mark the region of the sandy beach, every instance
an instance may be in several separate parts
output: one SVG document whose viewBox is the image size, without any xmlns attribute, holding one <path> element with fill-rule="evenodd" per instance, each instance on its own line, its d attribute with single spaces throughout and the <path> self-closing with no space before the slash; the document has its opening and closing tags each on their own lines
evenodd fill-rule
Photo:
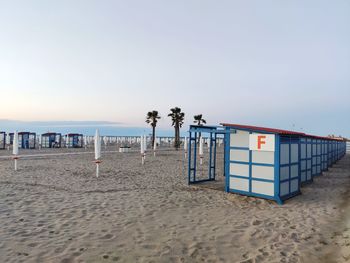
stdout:
<svg viewBox="0 0 350 263">
<path fill-rule="evenodd" d="M 0 248 L 1 262 L 246 262 L 350 262 L 350 156 L 346 156 L 321 176 L 315 178 L 313 183 L 302 188 L 302 195 L 287 201 L 282 207 L 271 201 L 226 193 L 223 188 L 222 163 L 218 163 L 217 182 L 188 186 L 186 165 L 182 151 L 163 150 L 155 157 L 148 153 L 145 165 L 141 165 L 139 153 L 102 153 L 103 161 L 100 170 L 100 179 L 94 176 L 95 169 L 92 153 L 19 159 L 19 171 L 13 171 L 13 160 L 0 158 Z M 75 151 L 66 149 L 21 151 L 21 155 Z M 0 151 L 0 157 L 8 155 L 8 150 Z"/>
</svg>

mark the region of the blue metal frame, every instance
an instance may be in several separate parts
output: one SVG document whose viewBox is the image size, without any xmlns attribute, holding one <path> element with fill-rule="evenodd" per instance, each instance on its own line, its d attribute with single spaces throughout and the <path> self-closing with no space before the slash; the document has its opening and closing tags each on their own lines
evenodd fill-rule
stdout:
<svg viewBox="0 0 350 263">
<path fill-rule="evenodd" d="M 189 134 L 188 160 L 188 184 L 192 184 L 210 181 L 214 181 L 216 176 L 216 154 L 217 154 L 216 150 L 217 144 L 216 142 L 217 138 L 217 134 L 226 134 L 223 130 L 218 129 L 218 127 L 214 126 L 206 126 L 190 125 Z M 198 146 L 197 137 L 197 133 L 209 133 L 209 154 L 208 175 L 208 179 L 196 179 L 197 163 L 197 144 Z M 194 143 L 194 147 L 192 147 L 192 143 Z M 193 156 L 192 154 L 193 151 Z"/>
</svg>

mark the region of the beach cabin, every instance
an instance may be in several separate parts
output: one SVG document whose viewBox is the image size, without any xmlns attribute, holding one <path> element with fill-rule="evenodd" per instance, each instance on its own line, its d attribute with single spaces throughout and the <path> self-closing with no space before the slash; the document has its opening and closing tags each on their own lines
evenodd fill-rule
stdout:
<svg viewBox="0 0 350 263">
<path fill-rule="evenodd" d="M 36 145 L 36 133 L 32 132 L 19 132 L 18 135 L 18 142 L 19 148 L 24 149 L 35 149 Z M 10 133 L 10 143 L 12 146 L 13 142 L 14 133 Z"/>
<path fill-rule="evenodd" d="M 226 173 L 226 191 L 236 193 L 253 196 L 261 197 L 274 200 L 279 203 L 300 193 L 300 187 L 301 183 L 300 176 L 300 137 L 304 135 L 303 133 L 283 130 L 260 127 L 231 124 L 222 124 L 227 131 L 225 141 L 226 152 L 225 157 L 227 161 L 225 165 Z"/>
<path fill-rule="evenodd" d="M 321 171 L 323 172 L 328 170 L 328 157 L 327 159 L 328 153 L 328 139 L 327 137 L 323 137 L 322 139 L 321 156 Z"/>
<path fill-rule="evenodd" d="M 83 146 L 83 134 L 71 133 L 69 134 L 67 134 L 65 138 L 66 138 L 66 147 L 71 148 L 82 148 Z"/>
<path fill-rule="evenodd" d="M 60 133 L 49 132 L 47 133 L 42 134 L 41 143 L 41 147 L 44 148 L 60 148 L 61 146 L 62 137 Z"/>
<path fill-rule="evenodd" d="M 300 176 L 301 184 L 309 183 L 313 181 L 312 172 L 312 138 L 307 136 L 301 136 L 300 139 Z"/>
<path fill-rule="evenodd" d="M 0 132 L 0 149 L 5 149 L 6 145 L 6 133 L 4 132 Z"/>
<path fill-rule="evenodd" d="M 188 180 L 189 184 L 215 180 L 216 158 L 216 143 L 218 134 L 224 134 L 224 153 L 225 187 L 226 192 L 274 200 L 281 205 L 284 201 L 301 193 L 301 183 L 311 183 L 314 177 L 323 174 L 321 173 L 329 168 L 330 160 L 335 161 L 339 160 L 346 153 L 346 146 L 345 141 L 336 140 L 331 138 L 309 135 L 299 132 L 255 126 L 223 123 L 219 126 L 201 126 L 191 125 L 189 130 L 188 165 Z M 209 133 L 209 145 L 208 178 L 198 178 L 197 169 L 198 164 L 197 160 L 198 136 Z"/>
<path fill-rule="evenodd" d="M 321 175 L 321 142 L 320 137 L 316 136 L 309 135 L 312 141 L 312 177 L 316 176 Z"/>
</svg>

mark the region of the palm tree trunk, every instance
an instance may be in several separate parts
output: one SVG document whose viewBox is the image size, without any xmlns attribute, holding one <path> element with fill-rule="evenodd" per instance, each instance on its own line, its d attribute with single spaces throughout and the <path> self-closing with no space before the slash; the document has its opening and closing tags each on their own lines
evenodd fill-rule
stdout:
<svg viewBox="0 0 350 263">
<path fill-rule="evenodd" d="M 151 149 L 154 149 L 155 139 L 155 126 L 152 126 L 152 146 L 153 148 Z"/>
<path fill-rule="evenodd" d="M 180 145 L 179 130 L 179 125 L 176 125 L 175 128 L 175 145 L 177 151 Z"/>
</svg>

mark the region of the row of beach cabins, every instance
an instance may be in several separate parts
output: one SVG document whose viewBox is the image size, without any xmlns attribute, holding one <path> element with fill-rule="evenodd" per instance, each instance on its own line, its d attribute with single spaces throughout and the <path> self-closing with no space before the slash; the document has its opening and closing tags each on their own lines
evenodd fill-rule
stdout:
<svg viewBox="0 0 350 263">
<path fill-rule="evenodd" d="M 88 136 L 81 134 L 75 133 L 71 133 L 64 135 L 60 133 L 50 132 L 39 135 L 33 132 L 18 132 L 18 138 L 19 148 L 24 149 L 51 148 L 81 148 L 86 147 L 91 144 L 93 144 L 94 136 Z M 104 145 L 120 144 L 126 147 L 130 147 L 131 145 L 136 143 L 140 143 L 140 136 L 105 136 L 101 138 Z M 13 142 L 14 133 L 0 132 L 0 149 L 9 149 Z M 155 142 L 159 145 L 164 145 L 171 146 L 174 141 L 174 137 L 157 137 Z M 148 137 L 147 140 L 149 141 L 152 139 Z"/>
<path fill-rule="evenodd" d="M 208 176 L 200 179 L 197 175 L 196 151 L 198 134 L 208 133 L 213 140 L 211 145 L 215 145 L 215 137 L 220 134 L 225 136 L 224 164 L 225 168 L 225 191 L 227 192 L 275 200 L 278 204 L 282 204 L 284 200 L 295 196 L 301 193 L 301 186 L 307 183 L 311 183 L 315 177 L 319 176 L 344 156 L 349 149 L 349 141 L 341 137 L 326 137 L 307 134 L 300 132 L 248 125 L 232 124 L 223 123 L 219 126 L 190 126 L 189 149 L 193 149 L 190 144 L 194 145 L 194 151 L 189 152 L 188 180 L 189 184 L 215 180 L 215 166 L 216 160 L 215 149 L 211 149 L 210 161 L 208 163 Z"/>
<path fill-rule="evenodd" d="M 59 148 L 64 146 L 70 148 L 82 148 L 84 140 L 82 134 L 71 133 L 64 136 L 64 139 L 61 133 L 46 133 L 39 135 L 33 132 L 18 132 L 19 148 L 24 149 L 36 149 L 37 147 L 46 148 Z M 14 133 L 10 133 L 0 132 L 0 149 L 4 149 L 9 146 L 13 144 Z"/>
</svg>

